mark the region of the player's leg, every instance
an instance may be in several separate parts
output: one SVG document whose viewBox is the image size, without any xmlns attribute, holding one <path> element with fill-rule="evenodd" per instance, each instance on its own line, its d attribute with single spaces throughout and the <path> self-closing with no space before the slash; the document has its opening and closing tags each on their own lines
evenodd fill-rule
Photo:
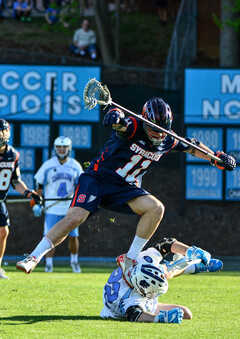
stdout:
<svg viewBox="0 0 240 339">
<path fill-rule="evenodd" d="M 5 273 L 5 272 L 1 267 L 2 261 L 5 251 L 6 247 L 7 239 L 9 233 L 9 229 L 7 225 L 5 226 L 0 226 L 0 279 L 8 279 L 8 278 Z"/>
<path fill-rule="evenodd" d="M 2 262 L 3 257 L 5 252 L 7 241 L 7 240 L 9 233 L 9 229 L 10 223 L 8 211 L 5 204 L 4 203 L 0 203 L 0 279 L 8 279 L 7 275 L 6 277 L 5 271 L 1 268 Z"/>
<path fill-rule="evenodd" d="M 79 245 L 78 234 L 78 228 L 75 229 L 69 233 L 68 242 L 68 246 L 70 254 L 70 264 L 74 273 L 81 273 L 81 269 L 78 260 Z"/>
<path fill-rule="evenodd" d="M 26 273 L 30 273 L 35 267 L 42 257 L 53 248 L 63 242 L 69 233 L 78 226 L 82 224 L 87 218 L 89 216 L 90 212 L 80 207 L 70 207 L 65 217 L 52 227 L 46 235 L 40 242 L 31 254 L 24 260 L 17 263 L 16 267 L 20 270 L 24 271 Z"/>
<path fill-rule="evenodd" d="M 60 217 L 58 215 L 46 213 L 45 215 L 44 226 L 43 236 L 47 236 L 46 235 L 51 228 L 63 217 L 58 218 Z M 48 252 L 46 253 L 45 260 L 46 258 L 45 267 L 45 272 L 48 273 L 52 273 L 53 271 L 53 259 L 55 252 L 55 247 Z"/>
<path fill-rule="evenodd" d="M 181 308 L 183 310 L 184 314 L 183 320 L 184 319 L 192 319 L 192 312 L 187 307 L 173 304 L 170 304 L 158 303 L 157 309 L 155 314 L 158 314 L 160 310 L 165 311 L 169 311 L 175 308 Z"/>
<path fill-rule="evenodd" d="M 117 262 L 124 272 L 130 267 L 137 256 L 141 251 L 156 230 L 160 223 L 163 217 L 164 213 L 164 206 L 158 199 L 151 195 L 142 195 L 129 200 L 127 203 L 134 213 L 140 216 L 140 219 L 137 226 L 136 233 L 135 237 L 127 254 L 122 255 L 117 258 Z"/>
</svg>

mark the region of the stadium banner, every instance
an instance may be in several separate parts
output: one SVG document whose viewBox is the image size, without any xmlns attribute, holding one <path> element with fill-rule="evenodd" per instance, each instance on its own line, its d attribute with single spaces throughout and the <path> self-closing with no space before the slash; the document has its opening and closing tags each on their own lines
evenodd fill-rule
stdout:
<svg viewBox="0 0 240 339">
<path fill-rule="evenodd" d="M 234 124 L 240 124 L 240 70 L 236 69 L 185 69 L 185 85 L 184 122 L 188 124 Z"/>
<path fill-rule="evenodd" d="M 240 70 L 234 69 L 185 69 L 184 117 L 186 135 L 197 139 L 214 151 L 223 151 L 232 156 L 240 163 Z M 186 157 L 185 174 L 185 199 L 190 200 L 215 200 L 236 201 L 240 201 L 240 172 L 238 167 L 232 172 L 222 172 L 216 169 L 214 172 L 210 165 L 209 170 L 206 161 L 199 159 L 188 154 Z"/>
<path fill-rule="evenodd" d="M 51 88 L 52 78 L 54 78 L 54 86 L 53 121 L 60 121 L 83 122 L 81 121 L 95 122 L 99 121 L 99 105 L 91 110 L 91 114 L 84 108 L 83 93 L 84 87 L 90 78 L 95 78 L 100 81 L 100 67 L 70 66 L 28 65 L 0 65 L 0 115 L 7 120 L 18 120 L 45 121 L 49 120 L 51 97 Z"/>
</svg>

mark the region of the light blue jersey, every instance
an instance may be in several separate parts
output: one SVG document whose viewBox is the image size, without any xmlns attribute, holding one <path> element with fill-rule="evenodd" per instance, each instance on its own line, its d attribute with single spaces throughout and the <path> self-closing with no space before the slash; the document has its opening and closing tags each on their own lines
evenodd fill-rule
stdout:
<svg viewBox="0 0 240 339">
<path fill-rule="evenodd" d="M 144 312 L 156 313 L 158 302 L 158 297 L 150 299 L 142 296 L 133 289 L 129 287 L 125 281 L 122 276 L 122 271 L 120 267 L 119 267 L 111 274 L 103 290 L 103 304 L 104 306 L 101 312 L 100 317 L 104 318 L 125 319 L 126 311 L 130 306 L 139 305 Z M 145 251 L 141 252 L 137 259 L 137 263 L 151 263 L 158 266 L 162 258 L 161 254 L 154 248 L 150 248 Z"/>
</svg>

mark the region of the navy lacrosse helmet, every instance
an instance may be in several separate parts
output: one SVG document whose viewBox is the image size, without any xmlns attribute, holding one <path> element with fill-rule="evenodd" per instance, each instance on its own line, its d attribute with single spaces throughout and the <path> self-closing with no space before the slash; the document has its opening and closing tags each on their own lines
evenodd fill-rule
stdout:
<svg viewBox="0 0 240 339">
<path fill-rule="evenodd" d="M 8 142 L 10 137 L 10 127 L 9 123 L 5 120 L 4 119 L 0 119 L 0 147 L 1 147 L 5 146 Z"/>
<path fill-rule="evenodd" d="M 144 103 L 142 114 L 143 118 L 161 127 L 162 127 L 167 130 L 171 130 L 171 126 L 173 118 L 170 106 L 162 99 L 158 97 L 157 97 L 149 99 L 145 104 Z M 153 144 L 153 145 L 157 146 L 161 144 L 161 142 L 165 139 L 166 135 L 166 133 L 160 131 L 144 123 L 143 127 L 146 133 Z"/>
</svg>

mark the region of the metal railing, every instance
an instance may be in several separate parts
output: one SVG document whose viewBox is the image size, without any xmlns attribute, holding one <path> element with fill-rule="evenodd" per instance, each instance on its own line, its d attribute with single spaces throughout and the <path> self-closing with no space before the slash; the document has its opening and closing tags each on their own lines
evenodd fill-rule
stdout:
<svg viewBox="0 0 240 339">
<path fill-rule="evenodd" d="M 174 28 L 171 41 L 166 63 L 165 72 L 164 88 L 174 90 L 181 88 L 183 86 L 184 68 L 188 67 L 191 63 L 196 57 L 197 51 L 196 23 L 197 13 L 197 0 L 182 0 L 177 17 Z"/>
</svg>

